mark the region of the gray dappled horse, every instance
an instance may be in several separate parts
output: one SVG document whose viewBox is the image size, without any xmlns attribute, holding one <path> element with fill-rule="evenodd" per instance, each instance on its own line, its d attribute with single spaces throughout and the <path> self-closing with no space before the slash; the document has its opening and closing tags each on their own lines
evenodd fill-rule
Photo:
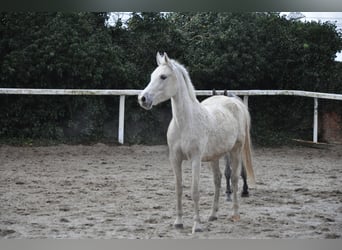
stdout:
<svg viewBox="0 0 342 250">
<path fill-rule="evenodd" d="M 149 83 L 145 89 L 139 94 L 138 99 L 140 106 L 147 110 L 164 101 L 171 99 L 172 112 L 173 116 L 167 132 L 167 139 L 169 150 L 169 158 L 175 174 L 176 204 L 176 219 L 173 225 L 177 228 L 183 228 L 183 216 L 182 195 L 183 191 L 182 180 L 182 161 L 190 160 L 192 172 L 191 194 L 194 205 L 194 223 L 192 229 L 193 233 L 202 231 L 199 209 L 199 186 L 201 162 L 209 162 L 213 173 L 214 189 L 214 196 L 212 210 L 208 220 L 216 220 L 219 202 L 221 179 L 222 175 L 219 166 L 219 159 L 228 154 L 230 159 L 233 201 L 233 210 L 232 221 L 240 220 L 238 197 L 237 193 L 239 173 L 242 161 L 253 184 L 255 182 L 252 161 L 250 135 L 250 116 L 246 105 L 238 98 L 232 98 L 220 95 L 212 96 L 201 102 L 198 101 L 189 75 L 184 66 L 169 58 L 166 54 L 157 54 L 156 58 L 158 66 L 153 72 Z"/>
</svg>

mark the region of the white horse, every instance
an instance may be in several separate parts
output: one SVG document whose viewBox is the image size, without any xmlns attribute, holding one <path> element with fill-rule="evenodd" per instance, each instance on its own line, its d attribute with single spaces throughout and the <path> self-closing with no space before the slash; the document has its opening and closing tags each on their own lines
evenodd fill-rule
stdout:
<svg viewBox="0 0 342 250">
<path fill-rule="evenodd" d="M 240 99 L 223 96 L 213 96 L 200 103 L 197 99 L 187 70 L 175 60 L 169 59 L 166 53 L 162 55 L 157 53 L 157 62 L 158 66 L 151 75 L 151 81 L 138 97 L 139 104 L 144 108 L 149 110 L 156 105 L 171 98 L 173 118 L 170 123 L 167 133 L 167 138 L 169 149 L 169 158 L 175 174 L 176 190 L 176 219 L 174 224 L 175 228 L 183 228 L 182 193 L 182 160 L 190 160 L 192 168 L 192 184 L 191 191 L 194 204 L 195 214 L 192 232 L 201 232 L 199 209 L 199 186 L 201 162 L 210 162 L 213 174 L 215 189 L 212 211 L 209 217 L 209 221 L 217 220 L 217 215 L 222 175 L 219 166 L 219 159 L 226 154 L 230 155 L 232 171 L 233 201 L 233 213 L 232 220 L 236 221 L 240 219 L 238 208 L 239 208 L 237 195 L 239 171 L 242 160 L 246 167 L 247 173 L 253 184 L 254 178 L 251 156 L 250 133 L 250 116 L 247 108 Z"/>
</svg>

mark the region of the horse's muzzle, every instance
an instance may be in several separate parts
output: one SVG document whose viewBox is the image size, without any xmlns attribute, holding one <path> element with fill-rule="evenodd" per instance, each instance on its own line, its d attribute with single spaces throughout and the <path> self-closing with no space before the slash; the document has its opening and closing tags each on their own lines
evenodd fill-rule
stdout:
<svg viewBox="0 0 342 250">
<path fill-rule="evenodd" d="M 150 110 L 152 107 L 152 102 L 153 104 L 151 96 L 148 94 L 143 94 L 138 96 L 138 101 L 141 107 L 147 110 Z"/>
</svg>

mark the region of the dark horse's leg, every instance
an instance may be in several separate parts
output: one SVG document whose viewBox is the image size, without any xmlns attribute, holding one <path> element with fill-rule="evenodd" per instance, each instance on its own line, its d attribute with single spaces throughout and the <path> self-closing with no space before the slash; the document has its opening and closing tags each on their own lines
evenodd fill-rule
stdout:
<svg viewBox="0 0 342 250">
<path fill-rule="evenodd" d="M 244 197 L 249 197 L 248 187 L 247 180 L 246 170 L 244 165 L 242 163 L 241 174 L 241 175 L 243 179 L 243 190 L 241 196 Z"/>
<path fill-rule="evenodd" d="M 226 186 L 226 199 L 227 201 L 231 201 L 231 193 L 232 191 L 230 186 L 231 170 L 229 157 L 226 154 L 225 159 L 225 163 L 226 161 L 225 168 Z M 242 197 L 248 197 L 249 195 L 246 171 L 244 165 L 242 165 L 241 171 L 241 175 L 243 179 L 243 190 L 241 194 Z"/>
<path fill-rule="evenodd" d="M 231 174 L 231 170 L 229 157 L 226 155 L 224 159 L 225 159 L 225 170 L 224 174 L 225 172 L 226 182 L 226 200 L 228 201 L 232 201 L 231 196 L 230 180 Z"/>
</svg>

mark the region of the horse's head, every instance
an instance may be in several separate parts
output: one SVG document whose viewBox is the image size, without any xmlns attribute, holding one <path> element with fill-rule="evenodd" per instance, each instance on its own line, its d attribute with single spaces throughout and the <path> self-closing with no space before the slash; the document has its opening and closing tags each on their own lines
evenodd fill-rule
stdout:
<svg viewBox="0 0 342 250">
<path fill-rule="evenodd" d="M 158 52 L 156 58 L 158 66 L 153 72 L 149 83 L 145 89 L 141 93 L 138 97 L 138 101 L 140 106 L 148 110 L 152 108 L 152 106 L 156 105 L 173 97 L 177 92 L 177 80 L 176 75 L 174 69 L 174 65 L 165 52 L 162 56 L 159 52 Z"/>
</svg>

